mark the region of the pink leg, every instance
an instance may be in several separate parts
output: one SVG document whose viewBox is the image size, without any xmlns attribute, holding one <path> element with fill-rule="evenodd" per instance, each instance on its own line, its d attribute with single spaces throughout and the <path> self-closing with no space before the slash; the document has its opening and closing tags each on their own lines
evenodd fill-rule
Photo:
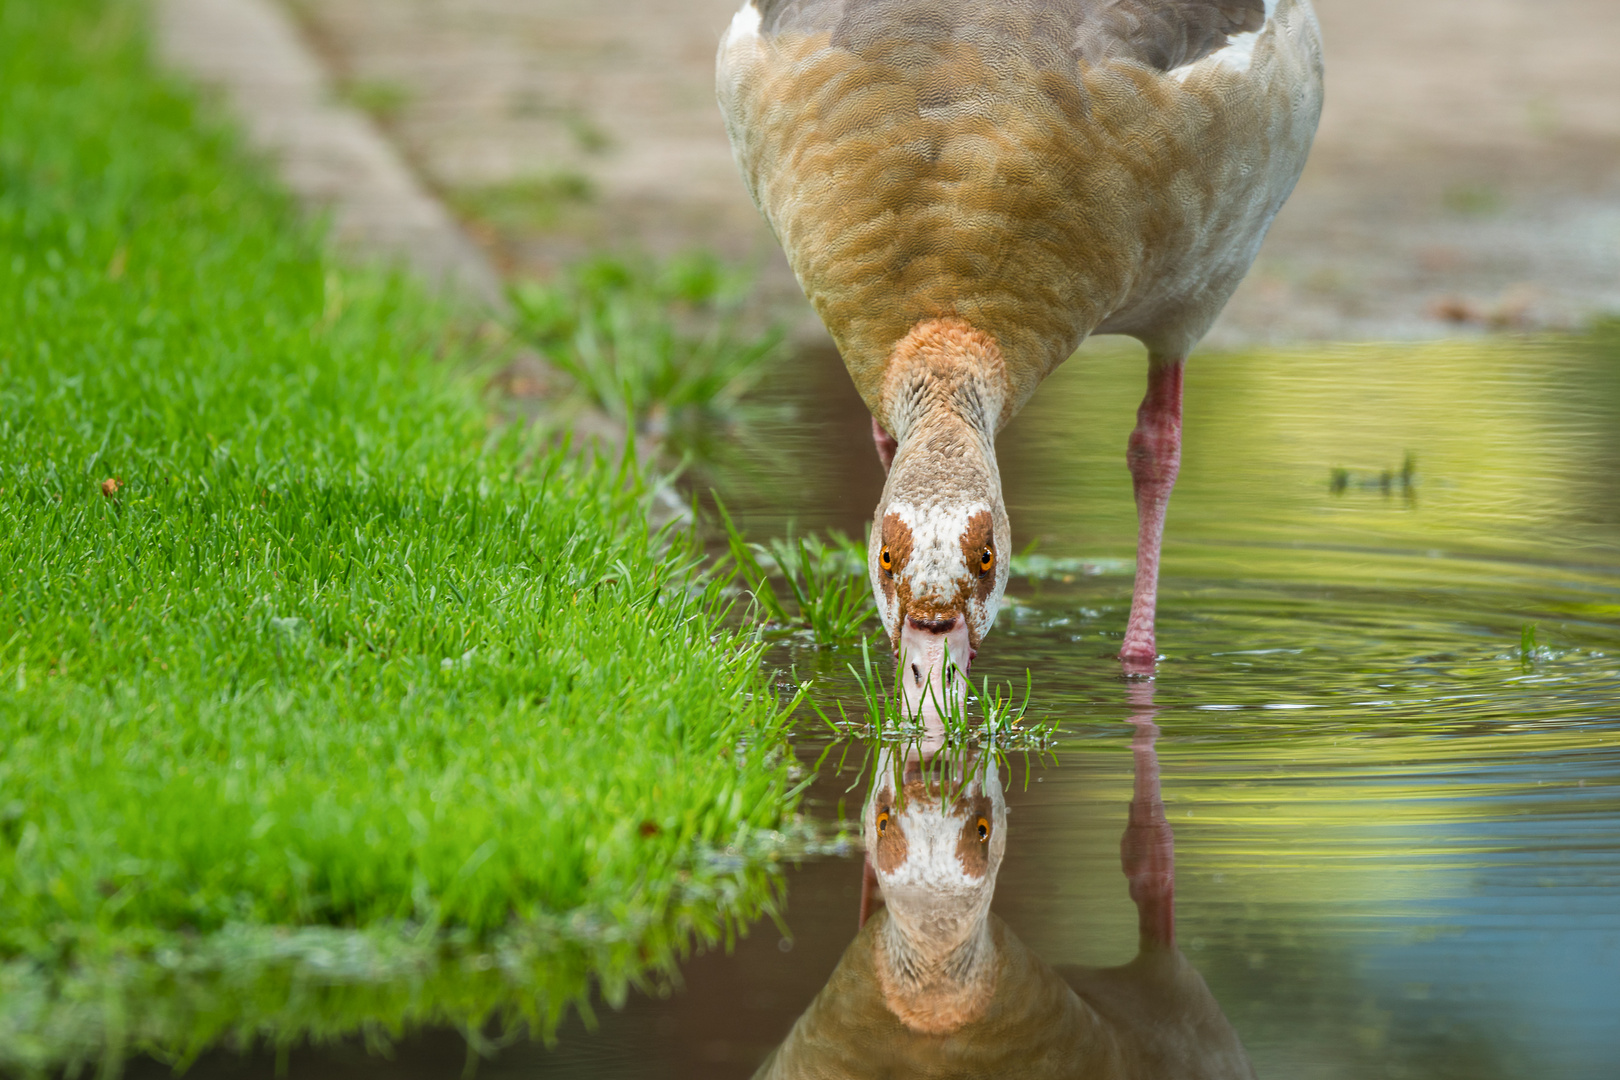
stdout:
<svg viewBox="0 0 1620 1080">
<path fill-rule="evenodd" d="M 1148 390 L 1139 409 L 1137 424 L 1130 438 L 1127 457 L 1132 476 L 1139 521 L 1139 531 L 1135 585 L 1127 631 L 1120 655 L 1128 670 L 1137 673 L 1151 672 L 1157 656 L 1154 629 L 1156 596 L 1165 513 L 1179 468 L 1181 435 L 1183 358 L 1167 360 L 1151 357 Z"/>
<path fill-rule="evenodd" d="M 1127 827 L 1121 841 L 1122 867 L 1129 883 L 1131 897 L 1138 909 L 1140 949 L 1145 950 L 1174 947 L 1174 838 L 1162 802 L 1156 744 L 1159 729 L 1154 722 L 1153 684 L 1143 683 L 1129 687 L 1133 711 L 1129 721 L 1136 730 L 1132 744 L 1134 763 L 1133 795 Z"/>
<path fill-rule="evenodd" d="M 897 442 L 882 426 L 876 417 L 872 417 L 872 424 L 873 439 L 881 462 L 886 473 L 889 471 L 898 446 Z"/>
</svg>

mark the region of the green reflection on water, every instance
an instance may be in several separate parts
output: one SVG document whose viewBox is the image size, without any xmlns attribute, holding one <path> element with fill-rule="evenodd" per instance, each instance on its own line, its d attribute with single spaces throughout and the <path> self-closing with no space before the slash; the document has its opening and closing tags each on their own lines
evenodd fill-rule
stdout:
<svg viewBox="0 0 1620 1080">
<path fill-rule="evenodd" d="M 1612 564 L 1620 554 L 1620 488 L 1607 482 L 1620 465 L 1620 354 L 1585 339 L 1550 341 L 1506 340 L 1327 347 L 1309 351 L 1197 356 L 1187 365 L 1184 459 L 1167 526 L 1167 543 L 1232 542 L 1437 549 L 1452 553 L 1533 556 L 1572 562 Z M 1142 390 L 1144 363 L 1139 351 L 1101 342 L 1082 351 L 1055 374 L 1002 438 L 1000 451 L 1017 542 L 1110 554 L 1131 549 L 1136 525 L 1123 449 Z M 1399 475 L 1410 457 L 1414 482 L 1403 491 Z M 1344 470 L 1353 481 L 1335 493 L 1334 470 Z"/>
<path fill-rule="evenodd" d="M 1604 1077 L 1620 1051 L 1611 1021 L 1620 1006 L 1620 912 L 1620 593 L 1620 338 L 1470 341 L 1194 356 L 1187 373 L 1184 464 L 1169 513 L 1156 686 L 1165 800 L 1176 831 L 1181 940 L 1245 1039 L 1261 1076 Z M 1056 373 L 998 443 L 1016 546 L 1085 559 L 1090 569 L 1009 584 L 1011 602 L 981 650 L 974 677 L 1035 681 L 1034 716 L 1062 724 L 1059 764 L 1023 791 L 1021 763 L 1009 791 L 1010 839 L 995 906 L 1030 947 L 1049 962 L 1121 963 L 1135 947 L 1135 916 L 1118 875 L 1118 816 L 1130 793 L 1126 689 L 1114 660 L 1129 607 L 1135 514 L 1123 452 L 1146 375 L 1141 350 L 1098 341 Z M 871 511 L 881 480 L 870 448 L 848 424 L 834 437 L 800 437 L 795 481 L 809 498 L 751 507 L 756 530 L 793 516 L 806 526 L 852 527 Z M 839 672 L 845 655 L 785 645 L 777 660 L 819 678 L 823 695 L 859 701 Z M 1539 649 L 1521 655 L 1522 627 L 1534 622 Z"/>
<path fill-rule="evenodd" d="M 1620 415 L 1620 333 L 1580 338 L 1471 340 L 1431 343 L 1313 346 L 1308 349 L 1196 354 L 1187 365 L 1183 466 L 1169 510 L 1166 572 L 1174 575 L 1187 545 L 1217 543 L 1393 548 L 1614 565 L 1620 555 Z M 1016 548 L 1036 542 L 1045 553 L 1129 558 L 1137 527 L 1124 451 L 1145 384 L 1146 354 L 1122 338 L 1101 338 L 1089 343 L 1049 378 L 997 442 Z M 771 400 L 791 410 L 783 420 L 758 424 L 754 437 L 774 450 L 778 476 L 734 500 L 744 527 L 755 536 L 781 534 L 790 519 L 803 528 L 838 528 L 859 533 L 870 520 L 882 483 L 865 413 L 834 353 L 811 352 L 784 366 L 771 386 Z M 1404 492 L 1398 479 L 1410 456 L 1413 482 Z M 1336 470 L 1349 481 L 1335 493 Z"/>
<path fill-rule="evenodd" d="M 0 965 L 0 1074 L 37 1075 L 94 1064 L 103 1075 L 115 1075 L 126 1056 L 141 1053 L 180 1066 L 218 1045 L 244 1050 L 326 1043 L 359 1036 L 375 1052 L 414 1029 L 430 1025 L 459 1028 L 474 1051 L 487 1052 L 512 1039 L 550 1037 L 570 1006 L 589 1015 L 592 991 L 613 1008 L 621 1006 L 631 988 L 655 989 L 669 986 L 679 964 L 697 947 L 732 942 L 740 929 L 773 909 L 781 887 L 780 838 L 766 837 L 751 851 L 714 855 L 683 879 L 660 910 L 627 895 L 620 903 L 551 919 L 533 919 L 487 936 L 407 922 L 358 929 L 231 924 L 205 935 L 153 928 L 144 935 L 125 933 L 112 948 L 75 948 L 70 961 L 56 966 L 21 958 Z"/>
</svg>

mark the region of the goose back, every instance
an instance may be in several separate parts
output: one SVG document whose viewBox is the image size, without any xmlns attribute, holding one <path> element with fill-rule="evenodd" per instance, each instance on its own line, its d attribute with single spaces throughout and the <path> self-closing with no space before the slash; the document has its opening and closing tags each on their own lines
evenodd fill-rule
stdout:
<svg viewBox="0 0 1620 1080">
<path fill-rule="evenodd" d="M 803 287 L 837 343 L 860 393 L 881 422 L 884 375 L 897 342 L 921 321 L 958 317 L 995 338 L 1006 364 L 1003 424 L 1092 330 L 1134 334 L 1158 351 L 1183 353 L 1208 327 L 1254 257 L 1266 228 L 1299 176 L 1321 106 L 1320 45 L 1308 0 L 1014 0 L 988 5 L 961 0 L 760 0 L 739 12 L 721 46 L 716 82 L 733 149 L 751 195 L 778 236 Z"/>
</svg>

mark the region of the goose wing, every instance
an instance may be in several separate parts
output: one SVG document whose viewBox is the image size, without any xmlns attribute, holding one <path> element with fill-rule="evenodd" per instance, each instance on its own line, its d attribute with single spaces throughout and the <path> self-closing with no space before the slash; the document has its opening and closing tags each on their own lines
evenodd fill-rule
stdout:
<svg viewBox="0 0 1620 1080">
<path fill-rule="evenodd" d="M 1269 14 L 1265 0 L 1018 0 L 1008 3 L 984 3 L 979 0 L 755 0 L 762 35 L 828 33 L 834 45 L 859 51 L 887 38 L 901 37 L 913 42 L 929 44 L 952 40 L 981 44 L 1009 40 L 1004 31 L 1010 23 L 1025 22 L 1033 32 L 1024 38 L 1032 51 L 1094 64 L 1106 60 L 1131 60 L 1164 72 L 1185 65 L 1227 46 L 1234 35 L 1261 30 Z"/>
</svg>

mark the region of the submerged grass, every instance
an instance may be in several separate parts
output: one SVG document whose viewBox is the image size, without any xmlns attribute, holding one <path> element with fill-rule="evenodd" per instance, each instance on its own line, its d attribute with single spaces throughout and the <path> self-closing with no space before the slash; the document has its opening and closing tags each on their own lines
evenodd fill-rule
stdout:
<svg viewBox="0 0 1620 1080">
<path fill-rule="evenodd" d="M 0 0 L 0 555 L 0 1070 L 29 1072 L 141 1050 L 185 1059 L 217 1039 L 287 1041 L 434 1021 L 479 1030 L 493 1015 L 527 1019 L 543 1034 L 595 979 L 612 1002 L 634 981 L 660 977 L 695 941 L 716 942 L 772 904 L 771 839 L 791 805 L 781 706 L 750 645 L 721 625 L 727 602 L 688 536 L 648 533 L 635 476 L 526 447 L 516 431 L 490 436 L 474 383 L 432 355 L 457 349 L 442 320 L 405 284 L 339 268 L 190 96 L 151 73 L 136 7 L 113 0 Z"/>
</svg>

